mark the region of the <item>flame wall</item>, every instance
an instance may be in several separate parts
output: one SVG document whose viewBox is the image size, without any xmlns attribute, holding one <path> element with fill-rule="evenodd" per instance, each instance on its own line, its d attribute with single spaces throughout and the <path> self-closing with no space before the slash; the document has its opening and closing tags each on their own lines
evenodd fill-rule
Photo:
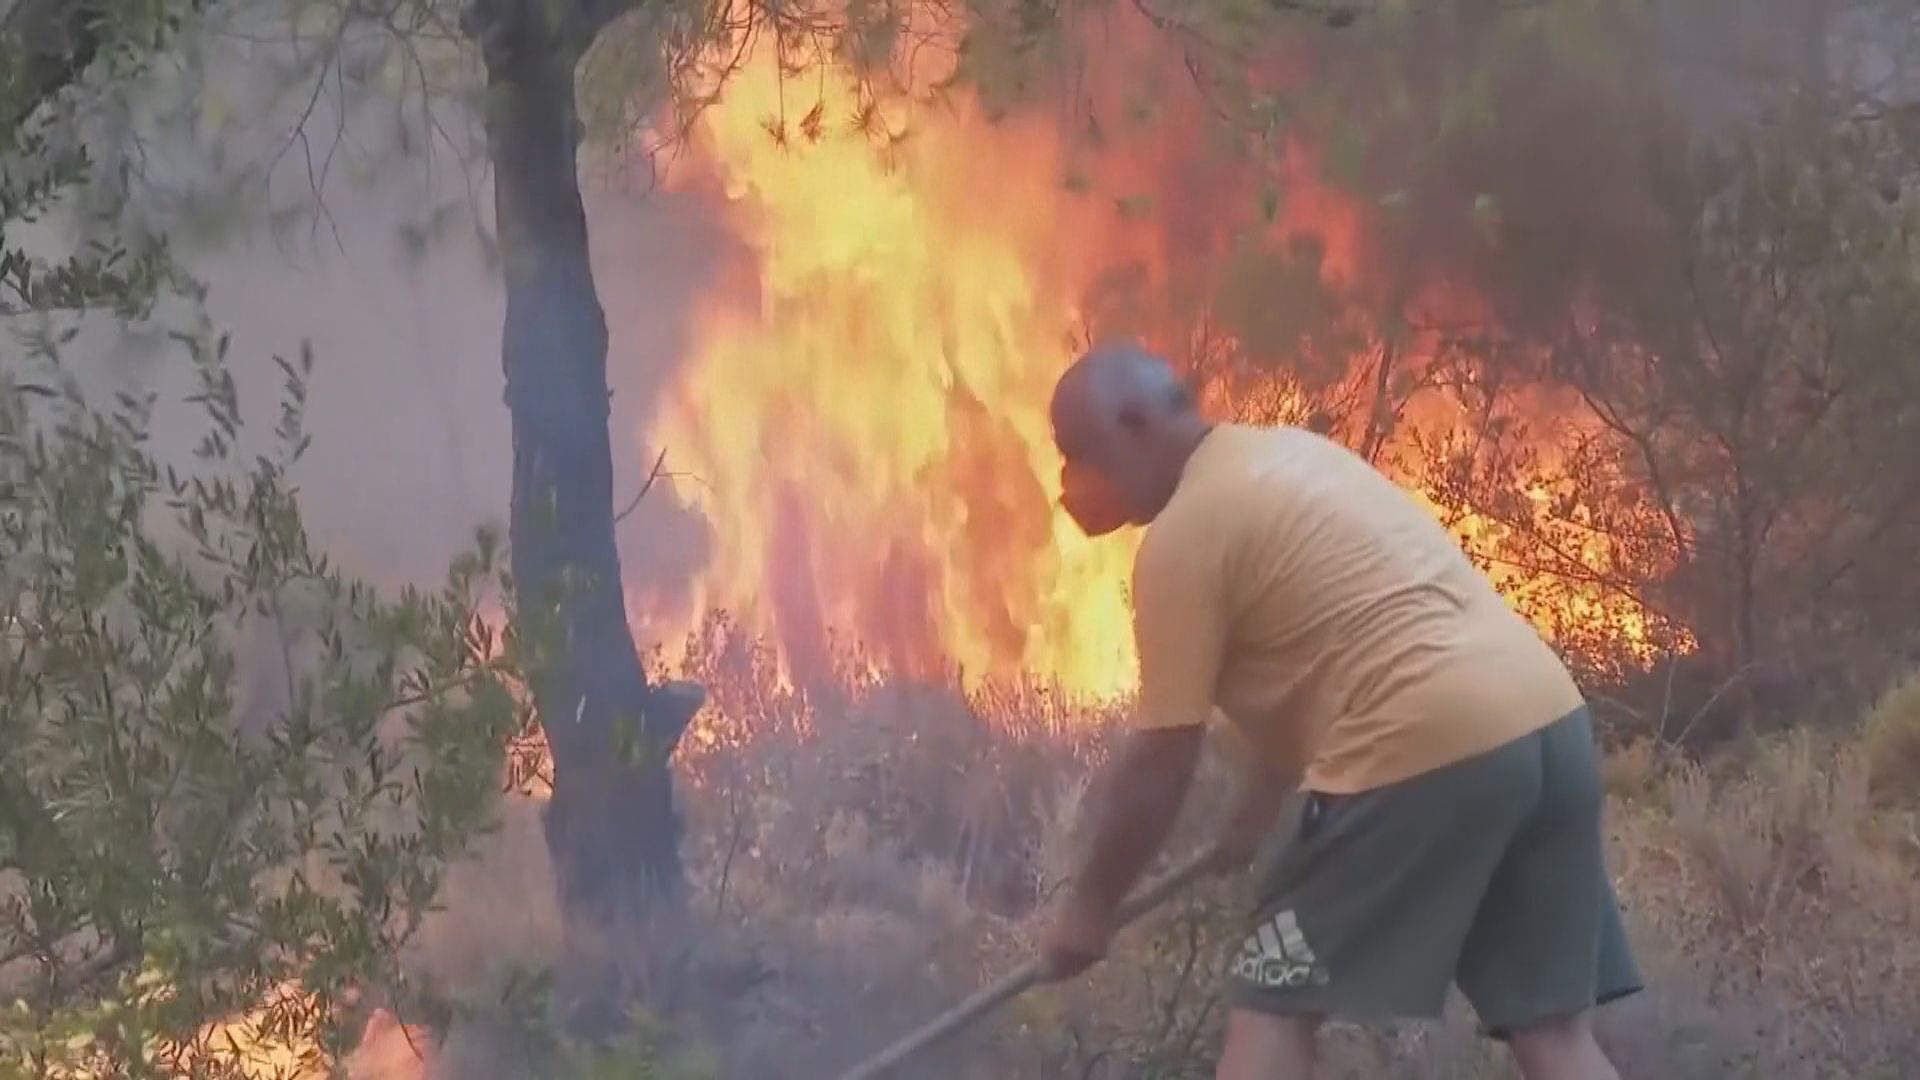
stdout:
<svg viewBox="0 0 1920 1080">
<path fill-rule="evenodd" d="M 690 353 L 640 441 L 666 449 L 677 493 L 710 523 L 711 551 L 685 618 L 723 608 L 775 643 L 789 673 L 829 673 L 846 662 L 834 642 L 858 641 L 864 673 L 958 674 L 968 683 L 1036 675 L 1080 696 L 1123 693 L 1135 677 L 1125 589 L 1136 535 L 1088 542 L 1058 508 L 1058 462 L 1045 412 L 1053 378 L 1093 334 L 1137 333 L 1196 370 L 1211 401 L 1237 417 L 1301 421 L 1326 394 L 1364 394 L 1372 326 L 1345 326 L 1339 339 L 1300 340 L 1278 366 L 1247 370 L 1248 334 L 1269 329 L 1317 281 L 1352 297 L 1404 288 L 1371 250 L 1372 209 L 1316 180 L 1317 149 L 1298 138 L 1251 143 L 1217 138 L 1209 101 L 1161 34 L 1122 12 L 1081 31 L 1102 35 L 1040 106 L 989 122 L 976 98 L 959 90 L 928 104 L 880 97 L 839 68 L 783 77 L 769 50 L 755 51 L 695 129 L 691 159 L 671 183 L 718 188 L 725 220 L 750 254 L 698 304 Z M 1470 403 L 1440 395 L 1404 418 L 1386 462 L 1410 485 L 1435 487 L 1417 445 L 1469 420 Z M 1546 629 L 1607 618 L 1628 639 L 1645 627 L 1600 589 L 1533 602 Z M 1511 479 L 1514 491 L 1544 507 L 1557 474 L 1551 452 Z M 1457 511 L 1455 527 L 1469 545 L 1496 549 L 1511 532 Z M 1572 421 L 1555 402 L 1528 400 L 1547 450 Z M 1308 64 L 1279 50 L 1256 81 L 1272 90 L 1299 79 Z M 1457 313 L 1472 295 L 1428 285 L 1409 300 Z M 1290 238 L 1309 240 L 1315 257 L 1302 264 L 1261 263 Z M 1510 566 L 1495 575 L 1524 608 L 1528 575 Z"/>
</svg>

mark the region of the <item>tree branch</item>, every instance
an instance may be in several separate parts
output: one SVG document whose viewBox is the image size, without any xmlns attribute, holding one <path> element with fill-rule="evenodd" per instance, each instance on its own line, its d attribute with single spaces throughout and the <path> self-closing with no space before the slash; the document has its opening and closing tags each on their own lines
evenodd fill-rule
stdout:
<svg viewBox="0 0 1920 1080">
<path fill-rule="evenodd" d="M 629 504 L 614 516 L 614 524 L 618 524 L 636 509 L 661 475 L 667 451 L 663 448 L 657 457 L 647 478 Z"/>
<path fill-rule="evenodd" d="M 542 0 L 474 0 L 461 19 L 461 28 L 481 46 L 490 66 L 502 71 L 528 61 L 558 62 L 569 71 L 603 30 L 622 15 L 639 8 L 642 0 L 564 0 L 560 3 L 547 3 Z"/>
<path fill-rule="evenodd" d="M 98 53 L 104 38 L 102 27 L 104 16 L 101 0 L 18 0 L 0 19 L 0 146 L 12 144 L 18 130 L 43 104 L 79 78 Z"/>
<path fill-rule="evenodd" d="M 10 954 L 13 961 L 37 955 L 46 966 L 46 972 L 36 985 L 24 991 L 0 994 L 0 1001 L 10 1005 L 22 1001 L 42 1004 L 56 1002 L 84 990 L 106 977 L 145 957 L 143 936 L 137 928 L 122 937 L 115 937 L 111 944 L 68 966 L 41 955 L 37 947 L 26 955 Z"/>
<path fill-rule="evenodd" d="M 583 47 L 590 44 L 609 25 L 623 15 L 640 7 L 640 0 L 577 0 L 574 9 L 572 32 L 578 35 Z"/>
<path fill-rule="evenodd" d="M 133 18 L 152 21 L 159 32 L 170 33 L 187 16 L 202 13 L 213 0 L 167 0 L 155 11 L 127 13 L 127 5 L 109 0 L 18 0 L 0 16 L 0 147 L 16 144 L 20 130 L 44 104 L 81 78 L 111 38 L 111 20 Z M 143 45 L 151 43 L 151 35 L 142 33 Z"/>
</svg>

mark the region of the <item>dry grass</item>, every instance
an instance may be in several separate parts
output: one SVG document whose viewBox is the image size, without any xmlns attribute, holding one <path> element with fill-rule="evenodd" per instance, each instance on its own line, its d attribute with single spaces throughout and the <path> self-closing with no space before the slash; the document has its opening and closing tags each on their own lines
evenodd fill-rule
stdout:
<svg viewBox="0 0 1920 1080">
<path fill-rule="evenodd" d="M 1869 713 L 1864 724 L 1864 739 L 1869 771 L 1869 781 L 1876 799 L 1885 805 L 1920 808 L 1920 673 L 1907 678 L 1888 692 Z"/>
<path fill-rule="evenodd" d="M 688 922 L 623 943 L 562 944 L 541 873 L 545 861 L 533 807 L 524 805 L 445 915 L 423 953 L 441 978 L 497 996 L 505 972 L 550 961 L 568 948 L 628 954 L 650 971 L 639 991 L 677 1030 L 716 1048 L 722 1075 L 768 1079 L 829 1077 L 1031 955 L 1037 910 L 1058 884 L 1080 839 L 1076 812 L 1110 729 L 1097 722 L 1074 724 L 1059 701 L 1029 692 L 970 703 L 951 691 L 906 686 L 811 698 L 743 686 L 707 672 L 720 703 L 780 717 L 756 740 L 692 751 L 683 764 L 692 892 Z M 1614 865 L 1651 992 L 1606 1010 L 1604 1032 L 1627 1077 L 1895 1077 L 1920 1055 L 1920 848 L 1910 844 L 1912 818 L 1877 802 L 1886 736 L 1828 743 L 1796 735 L 1711 767 L 1678 760 L 1650 744 L 1619 749 L 1607 763 Z M 1237 924 L 1237 885 L 1216 882 L 1124 934 L 1114 956 L 1079 982 L 1032 992 L 914 1070 L 921 1077 L 1206 1078 L 1219 1035 L 1218 966 Z M 1385 1032 L 1335 1031 L 1336 1076 L 1457 1078 L 1513 1076 L 1501 1053 L 1477 1038 L 1459 1002 L 1446 1022 Z M 493 1018 L 448 1041 L 445 1076 L 507 1076 Z M 1224 771 L 1211 762 L 1179 842 L 1190 845 L 1226 790 Z"/>
<path fill-rule="evenodd" d="M 1895 815 L 1876 813 L 1868 798 L 1866 754 L 1848 742 L 1825 743 L 1798 733 L 1763 747 L 1748 770 L 1715 782 L 1700 767 L 1683 767 L 1670 787 L 1666 813 L 1648 820 L 1644 850 L 1661 854 L 1666 874 L 1649 867 L 1636 882 L 1644 921 L 1681 954 L 1708 1000 L 1729 1002 L 1754 1017 L 1754 1036 L 1743 1049 L 1760 1076 L 1897 1076 L 1896 1064 L 1920 1059 L 1920 890 L 1915 889 L 1915 860 L 1894 842 L 1904 822 Z"/>
</svg>

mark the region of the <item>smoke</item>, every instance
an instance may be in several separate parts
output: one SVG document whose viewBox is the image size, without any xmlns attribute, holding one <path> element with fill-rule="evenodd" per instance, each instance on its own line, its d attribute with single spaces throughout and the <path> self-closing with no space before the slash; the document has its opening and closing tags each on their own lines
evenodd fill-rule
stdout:
<svg viewBox="0 0 1920 1080">
<path fill-rule="evenodd" d="M 226 329 L 248 388 L 263 398 L 277 372 L 263 360 L 310 346 L 317 357 L 308 407 L 313 446 L 296 475 L 315 540 L 352 570 L 383 583 L 432 581 L 481 522 L 505 526 L 513 453 L 500 366 L 501 289 L 477 242 L 456 233 L 407 258 L 396 238 L 409 219 L 456 194 L 418 180 L 417 196 L 379 193 L 326 195 L 338 225 L 298 264 L 269 249 L 212 255 L 193 267 L 211 287 L 207 307 L 215 324 Z M 608 375 L 611 392 L 616 506 L 624 509 L 646 481 L 656 454 L 638 435 L 656 395 L 680 354 L 680 335 L 710 249 L 699 214 L 671 196 L 644 197 L 617 190 L 594 191 L 595 271 L 611 331 Z M 668 590 L 700 555 L 701 531 L 655 496 L 642 502 L 618 532 L 630 586 L 647 591 Z M 397 172 L 419 167 L 403 160 L 390 167 Z"/>
<path fill-rule="evenodd" d="M 187 272 L 206 287 L 206 328 L 226 337 L 250 450 L 270 450 L 284 382 L 273 357 L 314 356 L 304 422 L 312 444 L 292 473 L 312 539 L 344 570 L 384 587 L 433 585 L 482 524 L 506 529 L 513 452 L 500 355 L 504 300 L 491 246 L 492 192 L 481 132 L 461 101 L 376 85 L 376 45 L 347 43 L 335 67 L 313 67 L 311 43 L 297 50 L 262 44 L 258 26 L 243 15 L 187 41 L 188 63 L 112 91 L 85 129 L 110 166 L 74 202 L 63 233 L 43 227 L 35 245 L 52 252 L 107 229 L 117 235 L 166 235 Z M 639 611 L 675 604 L 704 558 L 705 525 L 672 500 L 669 480 L 635 504 L 660 451 L 643 437 L 655 400 L 683 355 L 687 317 L 727 241 L 705 192 L 653 190 L 588 154 L 582 171 L 600 299 L 607 312 L 616 512 L 630 510 L 617 528 L 627 585 Z M 153 447 L 162 459 L 185 465 L 207 426 L 204 413 L 184 401 L 195 389 L 193 367 L 171 332 L 196 326 L 194 305 L 175 301 L 145 324 L 88 316 L 61 361 L 103 406 L 114 392 L 155 394 Z"/>
</svg>

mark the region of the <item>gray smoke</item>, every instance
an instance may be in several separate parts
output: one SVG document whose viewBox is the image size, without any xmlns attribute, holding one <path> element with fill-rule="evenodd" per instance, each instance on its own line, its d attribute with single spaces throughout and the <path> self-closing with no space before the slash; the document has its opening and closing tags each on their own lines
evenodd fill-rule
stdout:
<svg viewBox="0 0 1920 1080">
<path fill-rule="evenodd" d="M 294 475 L 314 541 L 348 571 L 384 586 L 433 584 L 482 523 L 506 527 L 512 452 L 499 355 L 504 296 L 491 260 L 492 195 L 481 130 L 460 99 L 379 92 L 352 79 L 357 68 L 375 69 L 376 42 L 345 50 L 343 83 L 315 69 L 289 69 L 290 50 L 252 18 L 219 23 L 189 43 L 188 62 L 120 89 L 86 120 L 89 140 L 135 165 L 127 182 L 106 174 L 78 199 L 69 233 L 42 228 L 36 244 L 50 251 L 85 239 L 89 229 L 168 236 L 187 270 L 208 287 L 206 310 L 213 331 L 230 335 L 229 366 L 237 380 L 252 449 L 269 446 L 283 380 L 272 358 L 314 354 L 306 418 L 312 446 Z M 606 154 L 583 167 L 599 289 L 609 324 L 616 510 L 627 507 L 659 453 L 644 430 L 653 405 L 686 353 L 690 313 L 726 240 L 704 194 L 648 189 L 646 162 Z M 186 463 L 205 418 L 181 400 L 194 389 L 192 365 L 168 331 L 186 324 L 190 305 L 173 304 L 147 324 L 90 316 L 62 360 L 104 403 L 108 392 L 156 393 L 155 444 L 168 459 Z M 619 533 L 628 587 L 649 606 L 674 606 L 704 558 L 706 524 L 679 505 L 664 482 L 622 522 Z"/>
</svg>

